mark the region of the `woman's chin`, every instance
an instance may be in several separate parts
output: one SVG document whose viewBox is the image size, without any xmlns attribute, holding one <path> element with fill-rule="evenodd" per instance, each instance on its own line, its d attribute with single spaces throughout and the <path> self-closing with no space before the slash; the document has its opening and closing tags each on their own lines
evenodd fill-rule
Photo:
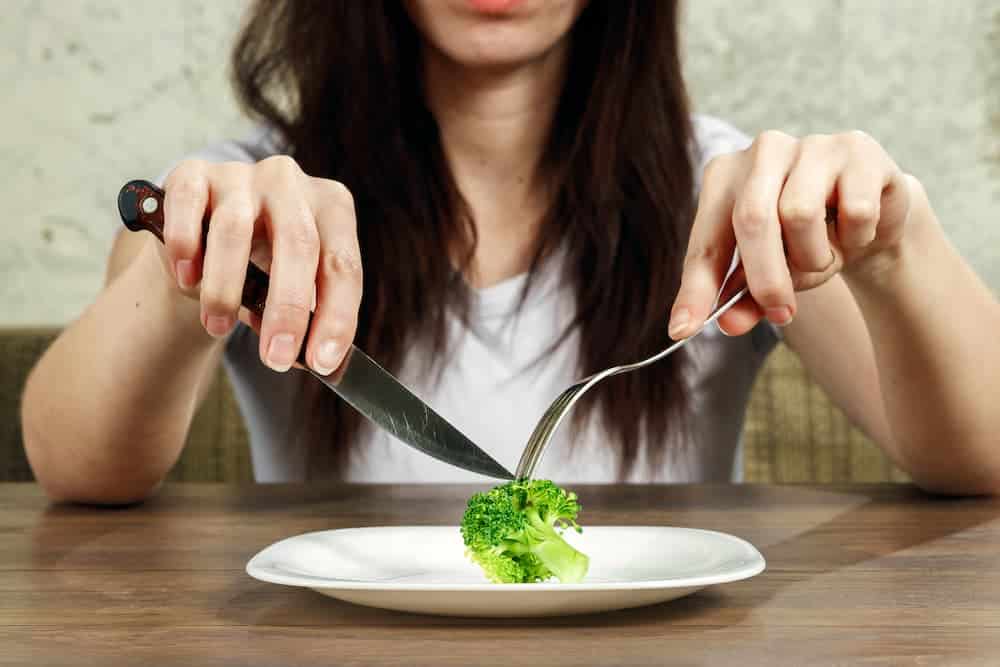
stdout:
<svg viewBox="0 0 1000 667">
<path fill-rule="evenodd" d="M 464 68 L 482 70 L 514 70 L 539 61 L 551 50 L 552 45 L 546 42 L 539 44 L 534 40 L 519 40 L 517 35 L 499 35 L 492 27 L 468 32 L 459 39 L 438 47 L 448 59 Z"/>
<path fill-rule="evenodd" d="M 568 35 L 574 22 L 586 4 L 586 0 L 442 0 L 406 0 L 404 5 L 425 41 L 454 63 L 471 68 L 516 68 L 521 65 L 536 62 L 547 54 Z"/>
</svg>

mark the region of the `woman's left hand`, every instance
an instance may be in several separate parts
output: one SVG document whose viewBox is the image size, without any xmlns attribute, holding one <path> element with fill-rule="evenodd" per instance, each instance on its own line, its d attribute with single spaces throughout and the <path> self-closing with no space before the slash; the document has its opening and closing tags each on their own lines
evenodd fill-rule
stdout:
<svg viewBox="0 0 1000 667">
<path fill-rule="evenodd" d="M 669 333 L 675 340 L 693 334 L 708 317 L 737 246 L 752 299 L 744 299 L 718 321 L 725 332 L 736 336 L 749 330 L 764 316 L 776 325 L 787 325 L 797 312 L 795 292 L 815 288 L 842 270 L 846 274 L 879 263 L 880 258 L 890 257 L 904 237 L 910 215 L 912 176 L 905 175 L 878 143 L 862 131 L 831 135 L 813 135 L 800 139 L 773 130 L 759 135 L 748 149 L 714 158 L 706 167 L 683 270 L 682 283 L 671 314 Z M 827 209 L 836 210 L 835 224 L 827 224 Z"/>
</svg>

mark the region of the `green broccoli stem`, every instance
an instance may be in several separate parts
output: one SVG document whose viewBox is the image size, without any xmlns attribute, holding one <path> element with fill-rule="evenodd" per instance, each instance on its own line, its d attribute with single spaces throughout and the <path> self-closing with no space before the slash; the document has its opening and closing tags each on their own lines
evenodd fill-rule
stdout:
<svg viewBox="0 0 1000 667">
<path fill-rule="evenodd" d="M 578 583 L 583 580 L 589 567 L 589 557 L 578 551 L 565 541 L 552 524 L 540 517 L 537 512 L 529 510 L 526 514 L 533 529 L 540 533 L 528 549 L 563 583 Z"/>
</svg>

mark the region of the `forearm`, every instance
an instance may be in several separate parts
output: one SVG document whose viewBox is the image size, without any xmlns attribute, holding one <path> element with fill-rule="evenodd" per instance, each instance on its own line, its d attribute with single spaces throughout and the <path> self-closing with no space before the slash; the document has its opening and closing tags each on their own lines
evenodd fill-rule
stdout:
<svg viewBox="0 0 1000 667">
<path fill-rule="evenodd" d="M 22 406 L 25 447 L 36 477 L 53 498 L 89 502 L 127 502 L 140 499 L 154 490 L 176 460 L 183 445 L 196 404 L 197 386 L 218 344 L 200 328 L 197 303 L 171 290 L 151 244 L 147 245 L 125 271 L 109 285 L 79 319 L 66 328 L 38 362 L 26 384 Z"/>
<path fill-rule="evenodd" d="M 1000 392 L 1000 346 L 996 345 L 1000 322 L 1000 304 L 949 243 L 922 192 L 915 188 L 911 223 L 904 241 L 893 255 L 875 258 L 844 274 L 863 315 L 872 338 L 885 407 L 892 434 L 891 452 L 918 483 L 931 490 L 949 493 L 1000 492 L 1000 412 L 995 401 Z"/>
</svg>

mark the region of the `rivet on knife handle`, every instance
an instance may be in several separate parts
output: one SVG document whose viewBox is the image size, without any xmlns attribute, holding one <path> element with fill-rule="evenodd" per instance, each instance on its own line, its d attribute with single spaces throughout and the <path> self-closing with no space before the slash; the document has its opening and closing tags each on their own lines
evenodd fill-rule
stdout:
<svg viewBox="0 0 1000 667">
<path fill-rule="evenodd" d="M 154 184 L 145 180 L 134 180 L 125 184 L 119 192 L 118 205 L 120 215 L 125 226 L 132 231 L 150 231 L 162 244 L 163 240 L 164 220 L 163 215 L 165 192 Z M 241 300 L 242 305 L 259 317 L 263 316 L 269 285 L 269 275 L 251 262 L 248 265 Z M 208 224 L 205 220 L 202 227 L 202 247 L 206 247 Z M 299 353 L 298 362 L 305 365 L 305 354 L 306 344 L 304 340 Z M 311 330 L 312 314 L 310 313 L 309 326 L 307 332 Z"/>
</svg>

